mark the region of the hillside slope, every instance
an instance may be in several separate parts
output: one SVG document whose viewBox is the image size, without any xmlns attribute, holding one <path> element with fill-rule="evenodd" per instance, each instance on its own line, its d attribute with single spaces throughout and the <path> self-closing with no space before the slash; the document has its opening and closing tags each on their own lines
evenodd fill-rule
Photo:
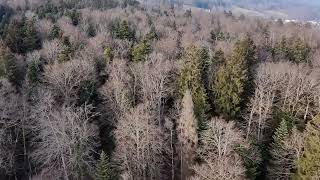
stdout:
<svg viewBox="0 0 320 180">
<path fill-rule="evenodd" d="M 240 12 L 246 15 L 250 15 L 270 18 L 268 17 L 281 18 L 286 18 L 302 20 L 316 20 L 320 18 L 320 1 L 311 0 L 307 1 L 308 0 L 184 0 L 184 4 L 191 4 L 197 7 L 208 9 L 218 9 L 235 11 L 236 14 Z"/>
</svg>

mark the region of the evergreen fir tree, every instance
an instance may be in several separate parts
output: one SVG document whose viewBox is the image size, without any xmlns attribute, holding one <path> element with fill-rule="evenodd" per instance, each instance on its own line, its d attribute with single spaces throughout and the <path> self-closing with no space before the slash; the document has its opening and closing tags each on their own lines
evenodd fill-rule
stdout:
<svg viewBox="0 0 320 180">
<path fill-rule="evenodd" d="M 6 35 L 5 42 L 6 44 L 10 49 L 13 53 L 21 53 L 25 52 L 23 45 L 23 22 L 22 24 L 21 20 L 15 19 L 13 20 L 12 20 L 8 27 L 8 31 Z"/>
<path fill-rule="evenodd" d="M 204 50 L 192 46 L 187 48 L 186 52 L 184 56 L 184 65 L 180 73 L 179 86 L 180 94 L 183 95 L 186 90 L 190 89 L 194 103 L 194 107 L 195 115 L 198 121 L 198 132 L 202 130 L 206 129 L 206 119 L 207 121 L 206 113 L 210 108 L 207 102 L 207 96 L 204 84 L 203 75 L 205 67 L 208 61 L 208 56 Z"/>
<path fill-rule="evenodd" d="M 212 89 L 215 94 L 216 100 L 216 105 L 218 112 L 229 118 L 234 118 L 238 116 L 240 112 L 243 107 L 241 106 L 246 99 L 248 95 L 244 93 L 250 93 L 250 74 L 249 66 L 255 62 L 255 47 L 250 39 L 246 39 L 237 43 L 235 48 L 231 56 L 227 58 L 225 63 L 218 71 L 215 78 Z M 247 89 L 249 92 L 246 92 Z"/>
<path fill-rule="evenodd" d="M 49 34 L 49 40 L 52 40 L 56 38 L 60 38 L 60 37 L 62 34 L 62 32 L 60 28 L 57 24 L 54 24 Z"/>
<path fill-rule="evenodd" d="M 103 150 L 100 156 L 100 159 L 96 167 L 96 176 L 95 180 L 114 180 L 114 175 L 113 177 L 112 169 L 110 165 L 109 159 L 106 154 L 105 154 Z"/>
<path fill-rule="evenodd" d="M 17 53 L 25 53 L 37 49 L 41 48 L 41 39 L 35 27 L 34 22 L 33 20 L 27 20 L 26 17 L 22 17 L 21 19 L 17 19 L 12 21 L 8 28 L 8 32 L 5 41 L 7 45 L 11 50 L 12 52 Z"/>
<path fill-rule="evenodd" d="M 107 46 L 104 51 L 104 56 L 106 63 L 108 63 L 112 61 L 114 56 L 113 51 L 113 49 L 109 46 Z"/>
<path fill-rule="evenodd" d="M 74 51 L 72 47 L 71 43 L 69 39 L 69 37 L 65 36 L 63 38 L 64 49 L 60 53 L 58 56 L 58 61 L 61 63 L 67 61 L 69 61 L 71 58 Z"/>
<path fill-rule="evenodd" d="M 122 21 L 118 26 L 117 24 L 118 28 L 117 26 L 115 34 L 116 38 L 117 38 L 125 40 L 133 40 L 134 38 L 134 31 L 132 30 L 131 29 L 127 21 Z"/>
<path fill-rule="evenodd" d="M 213 57 L 213 61 L 212 59 L 213 64 L 215 67 L 219 67 L 225 63 L 225 60 L 224 53 L 220 48 L 219 50 L 215 51 L 215 53 Z"/>
<path fill-rule="evenodd" d="M 6 5 L 0 5 L 0 37 L 4 37 L 6 32 L 7 27 L 10 21 L 11 16 L 15 13 L 14 12 L 13 9 Z"/>
<path fill-rule="evenodd" d="M 300 38 L 296 38 L 296 39 L 291 40 L 289 46 L 287 55 L 289 60 L 296 63 L 300 63 L 307 62 L 307 59 L 311 50 L 310 51 L 310 47 Z"/>
<path fill-rule="evenodd" d="M 132 59 L 134 62 L 145 61 L 147 57 L 147 56 L 151 51 L 151 47 L 150 43 L 146 40 L 143 40 L 142 42 L 133 47 L 132 54 Z"/>
<path fill-rule="evenodd" d="M 283 119 L 280 123 L 274 134 L 273 138 L 273 142 L 271 146 L 270 155 L 271 156 L 270 163 L 268 167 L 268 177 L 271 179 L 290 179 L 292 175 L 291 171 L 294 169 L 293 164 L 295 164 L 295 158 L 292 150 L 290 146 L 287 145 L 287 141 L 288 142 L 290 137 L 289 130 L 287 123 L 285 119 Z"/>
<path fill-rule="evenodd" d="M 312 120 L 308 123 L 305 131 L 306 139 L 305 138 L 304 152 L 302 156 L 298 162 L 298 172 L 296 178 L 296 179 L 307 180 L 318 179 L 320 176 L 320 116 L 318 115 Z"/>
<path fill-rule="evenodd" d="M 41 40 L 36 29 L 34 25 L 34 21 L 33 20 L 31 21 L 25 21 L 24 27 L 23 44 L 24 51 L 27 52 L 37 49 L 41 48 Z"/>
<path fill-rule="evenodd" d="M 77 10 L 73 9 L 73 10 L 67 13 L 67 14 L 70 18 L 72 22 L 73 25 L 76 26 L 79 24 L 80 20 L 80 14 Z"/>
<path fill-rule="evenodd" d="M 27 74 L 28 79 L 31 84 L 34 85 L 38 85 L 36 84 L 40 83 L 41 79 L 41 74 L 43 70 L 41 63 L 42 62 L 36 61 L 38 60 L 34 60 L 32 61 L 31 61 L 28 67 Z"/>
<path fill-rule="evenodd" d="M 158 39 L 158 35 L 154 25 L 151 25 L 151 27 L 150 31 L 146 36 L 146 40 L 150 42 L 151 42 L 156 39 Z"/>
<path fill-rule="evenodd" d="M 8 48 L 7 48 L 2 45 L 0 45 L 0 77 L 2 77 L 6 78 L 12 83 L 16 85 L 19 85 L 20 81 L 19 70 L 17 64 L 16 58 L 15 57 Z"/>
</svg>

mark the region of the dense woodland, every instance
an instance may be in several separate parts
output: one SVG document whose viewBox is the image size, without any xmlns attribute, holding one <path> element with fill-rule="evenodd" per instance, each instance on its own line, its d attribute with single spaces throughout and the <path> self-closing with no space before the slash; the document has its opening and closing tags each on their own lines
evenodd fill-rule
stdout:
<svg viewBox="0 0 320 180">
<path fill-rule="evenodd" d="M 0 13 L 0 179 L 53 180 L 57 179 L 74 180 L 114 180 L 118 179 L 127 180 L 214 180 L 275 179 L 320 180 L 320 87 L 320 29 L 309 24 L 285 23 L 280 20 L 265 20 L 242 16 L 236 18 L 231 12 L 204 12 L 179 9 L 163 2 L 154 7 L 146 7 L 135 0 L 1 0 Z"/>
</svg>

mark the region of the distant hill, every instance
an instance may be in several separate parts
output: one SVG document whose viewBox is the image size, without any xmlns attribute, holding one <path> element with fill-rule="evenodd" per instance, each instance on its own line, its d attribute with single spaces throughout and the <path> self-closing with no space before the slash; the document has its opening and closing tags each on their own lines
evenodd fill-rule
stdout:
<svg viewBox="0 0 320 180">
<path fill-rule="evenodd" d="M 194 6 L 205 9 L 215 9 L 230 10 L 237 14 L 241 13 L 246 15 L 263 16 L 263 17 L 286 18 L 301 20 L 316 20 L 320 19 L 320 0 L 176 0 L 173 2 L 182 2 L 185 4 Z"/>
</svg>

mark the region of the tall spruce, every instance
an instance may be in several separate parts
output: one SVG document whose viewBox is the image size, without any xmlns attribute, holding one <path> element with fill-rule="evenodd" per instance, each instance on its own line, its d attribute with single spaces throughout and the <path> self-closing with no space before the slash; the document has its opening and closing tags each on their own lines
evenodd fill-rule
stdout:
<svg viewBox="0 0 320 180">
<path fill-rule="evenodd" d="M 304 152 L 302 156 L 298 162 L 298 172 L 296 178 L 297 179 L 305 180 L 309 180 L 318 179 L 320 176 L 320 115 L 318 115 L 312 120 L 308 123 L 305 132 L 306 137 L 304 147 Z"/>
<path fill-rule="evenodd" d="M 237 42 L 234 50 L 233 51 L 232 55 L 227 58 L 224 65 L 221 66 L 216 75 L 212 88 L 215 94 L 216 102 L 216 106 L 218 113 L 222 113 L 225 117 L 230 118 L 235 118 L 239 116 L 242 109 L 242 105 L 246 100 L 249 92 L 245 91 L 247 90 L 250 91 L 251 87 L 250 76 L 251 72 L 249 68 L 255 61 L 255 47 L 251 39 L 247 39 L 242 41 Z"/>
<path fill-rule="evenodd" d="M 32 60 L 28 66 L 27 72 L 27 76 L 29 83 L 33 86 L 34 86 L 40 83 L 41 82 L 41 78 L 43 70 L 43 67 L 40 61 L 38 60 Z"/>
<path fill-rule="evenodd" d="M 132 59 L 134 62 L 145 61 L 147 59 L 147 55 L 151 52 L 151 46 L 148 40 L 143 40 L 143 41 L 134 46 L 132 50 Z"/>
<path fill-rule="evenodd" d="M 13 20 L 10 24 L 8 28 L 8 32 L 6 36 L 5 41 L 7 45 L 11 50 L 12 52 L 17 53 L 24 53 L 32 51 L 36 49 L 40 49 L 41 47 L 41 39 L 35 27 L 34 20 L 27 20 L 26 16 L 21 18 L 18 18 Z"/>
<path fill-rule="evenodd" d="M 183 62 L 184 64 L 180 72 L 179 85 L 179 90 L 181 95 L 183 95 L 187 89 L 190 89 L 194 103 L 194 109 L 195 115 L 198 121 L 198 132 L 202 131 L 202 130 L 206 129 L 207 120 L 206 113 L 210 108 L 207 102 L 208 97 L 207 96 L 204 84 L 203 74 L 206 68 L 207 62 L 209 60 L 209 56 L 207 55 L 207 51 L 202 50 L 201 48 L 197 48 L 193 46 L 187 48 L 183 58 Z"/>
<path fill-rule="evenodd" d="M 100 160 L 98 162 L 96 169 L 96 176 L 95 180 L 112 180 L 114 179 L 114 175 L 111 168 L 108 156 L 106 155 L 104 151 L 102 151 L 100 155 Z"/>
<path fill-rule="evenodd" d="M 270 163 L 268 167 L 268 178 L 273 179 L 290 179 L 292 175 L 291 171 L 293 170 L 295 162 L 295 157 L 293 152 L 290 146 L 288 146 L 288 143 L 290 136 L 289 128 L 285 119 L 283 119 L 280 123 L 274 134 L 273 139 L 273 143 L 271 144 L 270 157 Z"/>
<path fill-rule="evenodd" d="M 6 47 L 2 45 L 0 45 L 0 78 L 2 77 L 6 78 L 12 83 L 16 85 L 19 85 L 20 81 L 20 75 L 16 59 L 12 52 Z"/>
</svg>

